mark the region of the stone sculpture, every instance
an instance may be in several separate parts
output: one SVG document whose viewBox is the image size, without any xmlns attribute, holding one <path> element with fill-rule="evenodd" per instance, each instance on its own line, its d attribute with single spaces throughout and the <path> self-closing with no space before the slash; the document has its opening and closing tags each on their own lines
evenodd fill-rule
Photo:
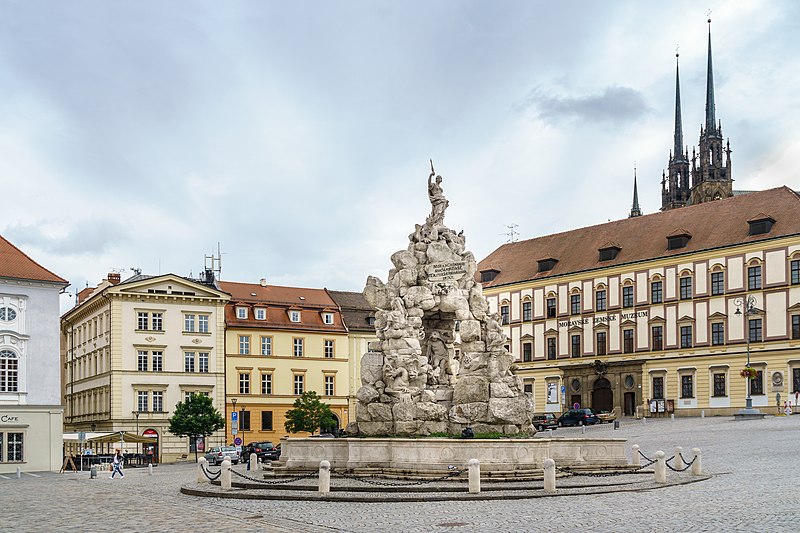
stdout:
<svg viewBox="0 0 800 533">
<path fill-rule="evenodd" d="M 444 194 L 441 176 L 435 174 L 432 162 L 427 188 L 432 210 L 424 225 L 417 225 L 409 238 L 409 247 L 391 255 L 392 266 L 386 283 L 371 275 L 363 292 L 366 299 L 376 310 L 375 325 L 378 341 L 371 343 L 361 362 L 361 386 L 357 393 L 356 422 L 348 426 L 347 433 L 370 435 L 426 435 L 437 432 L 460 433 L 467 426 L 477 432 L 501 432 L 509 435 L 536 432 L 531 425 L 532 399 L 524 393 L 521 379 L 514 374 L 513 358 L 504 347 L 508 340 L 501 328 L 499 316 L 491 314 L 480 284 L 474 280 L 477 264 L 474 255 L 466 249 L 463 231 L 457 233 L 444 225 L 444 215 L 449 203 Z"/>
</svg>

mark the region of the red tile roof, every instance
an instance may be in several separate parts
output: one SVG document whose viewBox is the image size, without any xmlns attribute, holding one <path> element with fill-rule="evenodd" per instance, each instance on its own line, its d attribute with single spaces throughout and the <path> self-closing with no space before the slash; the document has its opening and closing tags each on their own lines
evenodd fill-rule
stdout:
<svg viewBox="0 0 800 533">
<path fill-rule="evenodd" d="M 3 237 L 0 235 L 0 277 L 28 280 L 43 281 L 69 284 L 64 279 L 43 267 Z"/>
<path fill-rule="evenodd" d="M 499 271 L 494 280 L 481 283 L 487 288 L 637 262 L 677 256 L 712 249 L 800 234 L 800 196 L 786 186 L 715 201 L 602 224 L 502 245 L 479 263 L 479 271 L 494 269 Z M 748 220 L 763 219 L 765 214 L 776 221 L 769 233 L 750 236 Z M 600 262 L 598 250 L 611 241 L 622 248 L 615 259 Z M 686 235 L 691 236 L 685 248 L 667 250 L 667 236 Z M 552 270 L 539 273 L 537 261 L 551 257 L 558 260 Z"/>
</svg>

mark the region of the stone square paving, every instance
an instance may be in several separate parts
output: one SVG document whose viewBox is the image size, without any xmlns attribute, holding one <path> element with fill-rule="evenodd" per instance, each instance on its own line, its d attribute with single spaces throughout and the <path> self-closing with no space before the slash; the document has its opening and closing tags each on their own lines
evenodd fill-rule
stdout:
<svg viewBox="0 0 800 533">
<path fill-rule="evenodd" d="M 195 464 L 160 465 L 150 477 L 146 469 L 126 469 L 126 478 L 110 480 L 106 471 L 93 480 L 85 473 L 23 475 L 21 480 L 9 475 L 0 476 L 0 532 L 92 532 L 96 531 L 175 532 L 430 532 L 615 531 L 731 531 L 800 532 L 800 415 L 734 422 L 731 418 L 650 419 L 646 422 L 622 419 L 619 431 L 609 424 L 586 428 L 586 435 L 628 438 L 627 451 L 635 443 L 651 458 L 659 448 L 671 456 L 675 446 L 682 446 L 687 459 L 695 446 L 702 449 L 704 472 L 715 474 L 711 480 L 656 490 L 577 496 L 561 496 L 526 500 L 402 503 L 348 503 L 206 499 L 179 494 L 179 487 L 195 483 Z M 581 428 L 564 428 L 554 431 L 554 436 L 581 436 Z"/>
</svg>

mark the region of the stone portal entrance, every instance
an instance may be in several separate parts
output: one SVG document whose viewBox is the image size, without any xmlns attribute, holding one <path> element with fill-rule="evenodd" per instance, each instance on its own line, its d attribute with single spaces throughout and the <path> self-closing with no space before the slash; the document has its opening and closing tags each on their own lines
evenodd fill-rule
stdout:
<svg viewBox="0 0 800 533">
<path fill-rule="evenodd" d="M 611 388 L 611 384 L 608 379 L 601 377 L 595 381 L 592 393 L 592 408 L 601 411 L 610 411 L 614 409 L 613 397 L 613 393 Z"/>
</svg>

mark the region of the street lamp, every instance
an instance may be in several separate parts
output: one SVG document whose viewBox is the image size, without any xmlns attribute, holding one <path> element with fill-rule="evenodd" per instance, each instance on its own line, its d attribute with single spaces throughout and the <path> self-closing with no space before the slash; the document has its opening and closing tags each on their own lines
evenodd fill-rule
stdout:
<svg viewBox="0 0 800 533">
<path fill-rule="evenodd" d="M 246 407 L 242 404 L 240 415 L 239 425 L 242 435 L 241 440 L 242 438 L 242 444 L 243 446 L 245 442 L 244 435 L 245 430 L 243 425 L 246 411 Z"/>
<path fill-rule="evenodd" d="M 734 298 L 734 303 L 737 307 L 735 315 L 740 316 L 744 314 L 745 323 L 747 327 L 745 332 L 746 340 L 746 369 L 750 369 L 750 334 L 751 336 L 749 317 L 759 313 L 758 309 L 755 307 L 756 299 L 753 295 L 747 295 L 743 297 Z M 745 412 L 759 412 L 753 409 L 752 404 L 751 392 L 752 380 L 748 375 L 747 379 L 747 391 Z M 745 309 L 743 314 L 741 308 L 743 305 Z"/>
<path fill-rule="evenodd" d="M 141 413 L 139 410 L 134 411 L 134 413 L 136 421 L 136 425 L 137 445 L 137 454 L 139 454 L 139 448 L 138 435 L 139 431 L 138 420 Z"/>
<path fill-rule="evenodd" d="M 232 412 L 236 412 L 236 410 L 237 398 L 231 398 L 232 408 Z M 231 436 L 232 434 L 231 444 L 233 444 L 233 439 L 235 438 L 234 427 L 233 429 L 233 424 L 231 422 Z M 238 419 L 237 421 L 237 427 L 236 429 L 238 433 Z"/>
</svg>

